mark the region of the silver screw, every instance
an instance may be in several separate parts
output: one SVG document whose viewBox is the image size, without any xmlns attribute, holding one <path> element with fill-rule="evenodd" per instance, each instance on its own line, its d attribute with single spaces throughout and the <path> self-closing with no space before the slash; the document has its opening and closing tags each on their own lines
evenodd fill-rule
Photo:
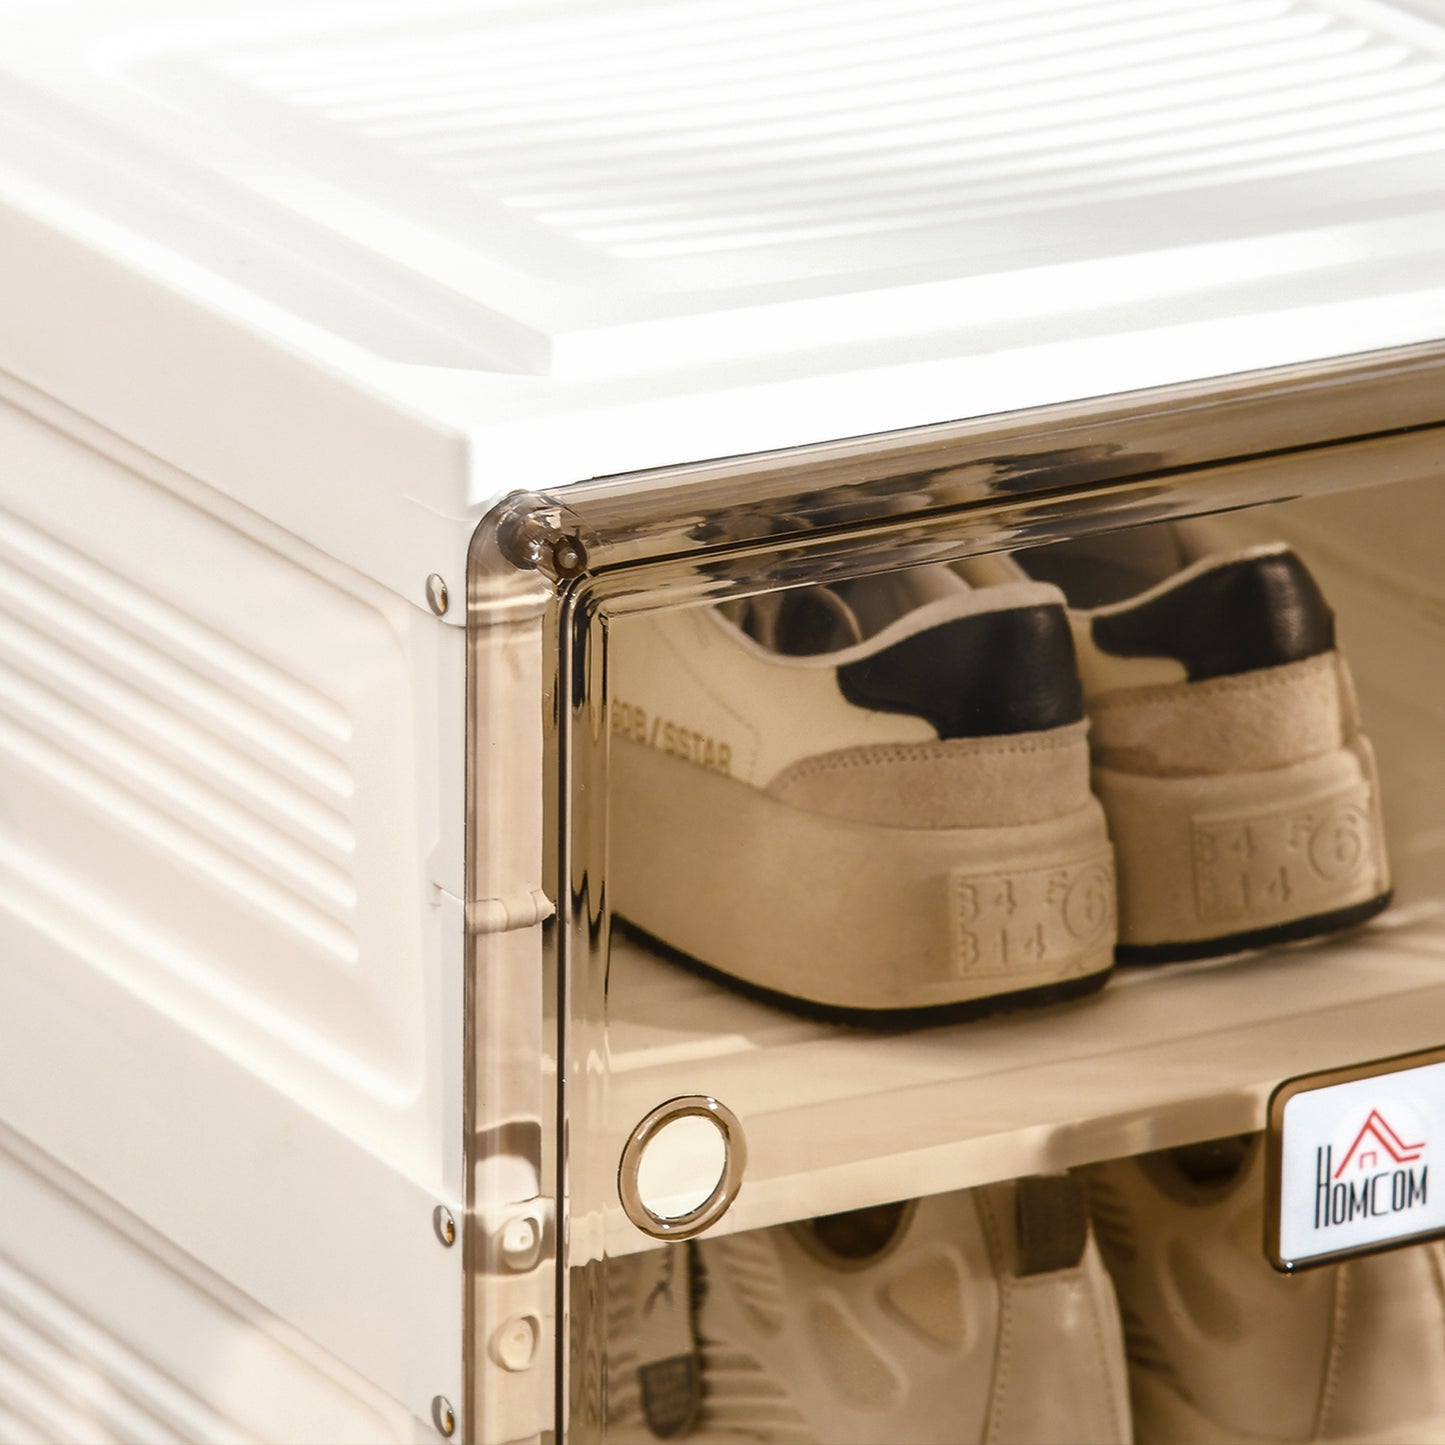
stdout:
<svg viewBox="0 0 1445 1445">
<path fill-rule="evenodd" d="M 457 1237 L 457 1229 L 455 1219 L 449 1209 L 442 1205 L 438 1205 L 433 1212 L 433 1221 L 434 1229 L 440 1242 L 446 1247 L 450 1248 L 455 1242 Z"/>
<path fill-rule="evenodd" d="M 427 577 L 425 586 L 426 596 L 429 604 L 436 615 L 441 616 L 447 612 L 449 598 L 447 584 L 439 574 L 433 573 Z"/>
<path fill-rule="evenodd" d="M 445 1397 L 438 1395 L 432 1400 L 432 1417 L 437 1430 L 444 1436 L 449 1438 L 454 1434 L 456 1423 L 455 1415 L 452 1405 Z"/>
</svg>

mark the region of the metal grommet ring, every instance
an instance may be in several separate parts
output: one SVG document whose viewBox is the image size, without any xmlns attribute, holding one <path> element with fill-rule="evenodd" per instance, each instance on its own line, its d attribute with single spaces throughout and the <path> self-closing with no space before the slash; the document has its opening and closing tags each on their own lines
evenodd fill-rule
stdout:
<svg viewBox="0 0 1445 1445">
<path fill-rule="evenodd" d="M 746 1144 L 740 1122 L 731 1110 L 710 1096 L 690 1095 L 671 1099 L 650 1111 L 633 1129 L 623 1149 L 619 1165 L 618 1182 L 619 1198 L 630 1222 L 653 1238 L 672 1240 L 686 1239 L 701 1233 L 723 1216 L 739 1192 L 747 1160 Z M 704 1117 L 710 1120 L 723 1138 L 724 1162 L 718 1181 L 706 1199 L 694 1209 L 675 1217 L 657 1214 L 643 1201 L 639 1188 L 639 1175 L 646 1146 L 667 1125 L 686 1117 Z"/>
</svg>

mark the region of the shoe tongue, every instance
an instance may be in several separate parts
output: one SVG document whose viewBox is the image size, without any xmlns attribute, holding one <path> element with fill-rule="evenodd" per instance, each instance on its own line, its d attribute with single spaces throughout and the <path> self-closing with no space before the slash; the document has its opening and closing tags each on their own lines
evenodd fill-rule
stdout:
<svg viewBox="0 0 1445 1445">
<path fill-rule="evenodd" d="M 1018 559 L 1030 576 L 1057 585 L 1074 607 L 1091 608 L 1117 602 L 1140 593 L 1179 570 L 1187 562 L 1175 532 L 1168 528 L 1151 527 L 1129 532 L 1088 537 L 1020 552 Z"/>
<path fill-rule="evenodd" d="M 1201 558 L 1230 550 L 1231 539 L 1208 521 L 1194 520 L 1156 523 L 1112 533 L 1102 533 L 1022 551 L 1014 556 L 1027 575 L 1061 588 L 1071 606 L 1087 609 L 1124 601 L 1158 584 Z"/>
<path fill-rule="evenodd" d="M 727 604 L 724 612 L 753 639 L 774 652 L 789 655 L 806 655 L 841 650 L 860 640 L 864 634 L 859 620 L 841 594 L 832 587 L 821 586 L 755 597 L 738 606 Z"/>
<path fill-rule="evenodd" d="M 861 578 L 838 584 L 837 589 L 857 619 L 860 630 L 859 640 L 875 635 L 894 622 L 929 604 L 955 596 L 968 590 L 967 585 L 948 568 L 928 567 L 874 577 Z"/>
<path fill-rule="evenodd" d="M 754 639 L 770 649 L 788 655 L 812 655 L 842 650 L 878 633 L 896 621 L 926 605 L 968 590 L 967 585 L 945 567 L 928 567 L 769 594 L 750 599 L 733 618 Z"/>
</svg>

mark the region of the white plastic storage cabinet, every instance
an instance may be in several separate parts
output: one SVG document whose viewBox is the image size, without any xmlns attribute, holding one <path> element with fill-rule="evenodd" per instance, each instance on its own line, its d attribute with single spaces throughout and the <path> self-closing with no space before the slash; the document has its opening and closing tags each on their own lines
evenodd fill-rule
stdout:
<svg viewBox="0 0 1445 1445">
<path fill-rule="evenodd" d="M 4 3 L 0 36 L 0 1439 L 333 1441 L 689 1439 L 868 1439 L 879 1355 L 837 1291 L 812 1356 L 795 1341 L 762 1361 L 795 1413 L 720 1416 L 722 1353 L 645 1340 L 619 1279 L 680 1286 L 680 1262 L 793 1221 L 918 1199 L 917 1219 L 961 1192 L 1257 1130 L 1280 1080 L 1445 1043 L 1445 513 L 1445 11 L 1428 0 L 1030 0 L 1021 4 L 717 3 Z M 635 717 L 617 682 L 630 624 L 923 569 L 1207 513 L 1240 545 L 1281 538 L 1299 549 L 1334 611 L 1376 753 L 1396 903 L 1357 932 L 1226 960 L 1119 971 L 1091 997 L 969 1021 L 870 1030 L 798 1016 L 680 967 L 612 927 L 624 803 L 615 739 L 676 722 L 674 752 L 705 773 L 724 737 L 685 718 Z M 974 1376 L 924 1353 L 884 1383 L 911 1411 L 908 1439 L 1028 1438 L 990 1416 Z M 1014 1398 L 1123 1388 L 1018 1349 Z M 720 1102 L 727 1135 L 696 1117 L 650 1159 L 636 1130 L 676 1099 Z M 667 1239 L 708 1161 L 728 1177 L 697 1245 Z M 1404 1369 L 1352 1374 L 1334 1361 L 1332 1407 L 1407 1392 Z M 1290 1346 L 1245 1311 L 1228 1348 L 1284 1359 Z M 1371 1308 L 1438 1320 L 1439 1300 L 1384 1295 Z M 718 842 L 718 878 L 777 840 Z M 638 1400 L 639 1359 L 674 1365 Z M 790 1274 L 756 1284 L 787 1315 Z M 1297 1438 L 1345 1438 L 1322 1415 Z M 805 1389 L 791 1360 L 825 1367 Z"/>
</svg>

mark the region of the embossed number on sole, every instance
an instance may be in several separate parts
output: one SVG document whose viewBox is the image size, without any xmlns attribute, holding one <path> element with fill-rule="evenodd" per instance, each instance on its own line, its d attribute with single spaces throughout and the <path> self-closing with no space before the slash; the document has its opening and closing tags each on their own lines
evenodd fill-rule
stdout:
<svg viewBox="0 0 1445 1445">
<path fill-rule="evenodd" d="M 1306 805 L 1271 811 L 1193 819 L 1192 832 L 1196 901 L 1200 919 L 1211 923 L 1276 915 L 1303 916 L 1333 904 L 1341 895 L 1378 869 L 1377 843 L 1364 789 L 1353 789 Z"/>
<path fill-rule="evenodd" d="M 1028 974 L 1047 971 L 1059 978 L 1087 970 L 1099 947 L 1113 942 L 1115 926 L 1115 882 L 1111 851 L 1106 847 L 1081 860 L 1033 869 L 1012 869 L 989 873 L 958 871 L 951 876 L 956 968 L 961 976 Z"/>
</svg>

